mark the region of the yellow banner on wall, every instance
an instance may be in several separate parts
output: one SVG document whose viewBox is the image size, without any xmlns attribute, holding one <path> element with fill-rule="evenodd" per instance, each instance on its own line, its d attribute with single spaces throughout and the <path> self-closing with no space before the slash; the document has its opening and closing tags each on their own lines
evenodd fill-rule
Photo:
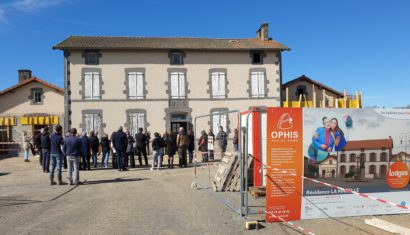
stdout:
<svg viewBox="0 0 410 235">
<path fill-rule="evenodd" d="M 5 126 L 15 126 L 17 122 L 16 123 L 16 118 L 14 117 L 0 117 L 0 125 Z"/>
<path fill-rule="evenodd" d="M 33 116 L 31 117 L 21 117 L 21 125 L 51 125 L 49 124 L 55 125 L 59 124 L 59 117 L 57 116 Z"/>
</svg>

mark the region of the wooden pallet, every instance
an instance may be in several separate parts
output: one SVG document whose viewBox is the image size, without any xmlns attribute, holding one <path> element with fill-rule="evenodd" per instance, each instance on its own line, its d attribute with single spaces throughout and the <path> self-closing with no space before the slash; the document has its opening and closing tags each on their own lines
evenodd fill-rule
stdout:
<svg viewBox="0 0 410 235">
<path fill-rule="evenodd" d="M 254 198 L 258 198 L 261 197 L 266 196 L 266 187 L 249 187 L 249 191 Z"/>
</svg>

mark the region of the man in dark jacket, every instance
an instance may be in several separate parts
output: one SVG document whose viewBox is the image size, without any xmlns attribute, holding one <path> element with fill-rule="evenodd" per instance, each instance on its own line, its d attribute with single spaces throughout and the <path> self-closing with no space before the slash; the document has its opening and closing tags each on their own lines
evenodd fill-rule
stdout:
<svg viewBox="0 0 410 235">
<path fill-rule="evenodd" d="M 222 126 L 219 126 L 219 131 L 217 135 L 216 139 L 219 140 L 219 145 L 222 151 L 222 157 L 223 157 L 225 152 L 226 152 L 227 143 L 227 139 L 228 137 L 226 131 L 225 133 Z"/>
<path fill-rule="evenodd" d="M 118 171 L 126 171 L 127 169 L 125 168 L 124 161 L 125 156 L 126 152 L 127 144 L 127 137 L 123 130 L 122 126 L 121 125 L 118 129 L 118 131 L 114 133 L 112 138 L 112 142 L 115 152 L 116 156 L 116 160 L 118 169 Z"/>
<path fill-rule="evenodd" d="M 107 134 L 103 134 L 103 137 L 101 139 L 102 159 L 102 166 L 103 164 L 105 168 L 108 168 L 108 163 L 110 151 L 110 141 Z"/>
<path fill-rule="evenodd" d="M 143 155 L 145 162 L 145 166 L 148 166 L 147 149 L 147 144 L 146 146 L 147 141 L 147 137 L 143 132 L 143 128 L 139 128 L 139 132 L 135 135 L 136 147 L 136 151 L 139 161 L 141 167 L 142 165 L 141 153 Z"/>
<path fill-rule="evenodd" d="M 86 131 L 85 130 L 82 134 L 81 141 L 81 145 L 82 153 L 81 158 L 82 156 L 82 170 L 90 170 L 90 160 L 91 156 L 90 151 L 90 144 L 88 136 Z"/>
<path fill-rule="evenodd" d="M 63 143 L 62 130 L 62 126 L 58 124 L 55 128 L 56 132 L 50 136 L 51 147 L 50 154 L 51 161 L 50 178 L 50 185 L 55 185 L 54 178 L 54 174 L 55 168 L 57 168 L 58 178 L 58 185 L 63 185 L 62 178 L 62 169 L 63 155 L 62 148 L 61 148 L 64 142 Z"/>
<path fill-rule="evenodd" d="M 40 166 L 42 166 L 42 162 L 43 156 L 42 158 L 41 143 L 41 136 L 44 132 L 44 128 L 43 127 L 40 131 L 40 133 L 35 139 L 34 146 L 38 149 L 39 153 L 39 162 Z"/>
<path fill-rule="evenodd" d="M 93 132 L 95 131 L 91 131 L 90 133 L 90 137 L 89 139 L 91 152 L 93 163 L 93 167 L 96 168 L 97 166 L 97 156 L 99 153 L 99 141 L 98 136 Z"/>
<path fill-rule="evenodd" d="M 41 148 L 43 159 L 42 157 L 42 162 L 43 172 L 45 173 L 49 173 L 50 159 L 50 154 L 51 144 L 50 139 L 49 128 L 50 127 L 46 126 L 44 128 L 44 133 L 41 134 L 40 141 Z"/>
<path fill-rule="evenodd" d="M 82 154 L 81 144 L 81 140 L 77 137 L 77 132 L 76 128 L 72 128 L 70 131 L 70 135 L 64 140 L 63 151 L 65 154 L 67 158 L 68 169 L 67 172 L 67 177 L 69 181 L 69 185 L 73 185 L 73 184 L 77 185 L 80 183 L 79 172 L 80 159 Z M 72 174 L 74 168 L 74 178 L 73 180 Z"/>
</svg>

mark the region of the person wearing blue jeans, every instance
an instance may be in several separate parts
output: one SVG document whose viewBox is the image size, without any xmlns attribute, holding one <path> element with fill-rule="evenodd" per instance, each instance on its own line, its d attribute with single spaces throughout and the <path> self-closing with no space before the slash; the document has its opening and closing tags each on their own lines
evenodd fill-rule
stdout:
<svg viewBox="0 0 410 235">
<path fill-rule="evenodd" d="M 154 134 L 154 138 L 152 142 L 153 158 L 152 163 L 151 170 L 154 170 L 155 162 L 157 162 L 157 169 L 159 170 L 161 166 L 162 158 L 163 148 L 165 145 L 165 143 L 163 139 L 159 134 L 160 133 L 155 132 Z"/>
<path fill-rule="evenodd" d="M 77 185 L 80 184 L 80 176 L 79 174 L 80 160 L 82 153 L 82 147 L 81 140 L 75 136 L 78 134 L 76 128 L 72 128 L 70 131 L 70 135 L 64 140 L 63 151 L 67 157 L 67 161 L 68 171 L 67 177 L 69 181 L 69 185 L 73 185 L 73 184 Z M 74 172 L 74 178 L 73 175 L 73 170 Z"/>
<path fill-rule="evenodd" d="M 63 153 L 61 148 L 64 142 L 63 140 L 62 133 L 62 126 L 58 124 L 55 128 L 55 133 L 50 136 L 51 147 L 50 152 L 50 158 L 51 162 L 50 167 L 50 185 L 55 185 L 54 178 L 54 172 L 57 167 L 58 180 L 57 182 L 58 184 L 59 185 L 63 185 L 62 178 L 62 169 L 63 157 Z"/>
<path fill-rule="evenodd" d="M 107 168 L 108 168 L 108 163 L 110 152 L 110 141 L 107 134 L 103 134 L 102 138 L 101 139 L 102 160 L 102 163 L 100 164 L 104 164 L 104 167 Z"/>
</svg>

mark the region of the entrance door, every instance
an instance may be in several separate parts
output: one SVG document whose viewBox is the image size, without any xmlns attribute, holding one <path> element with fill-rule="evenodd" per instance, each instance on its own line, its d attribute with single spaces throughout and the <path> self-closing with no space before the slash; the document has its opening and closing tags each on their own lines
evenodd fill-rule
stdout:
<svg viewBox="0 0 410 235">
<path fill-rule="evenodd" d="M 171 114 L 171 121 L 170 119 L 171 125 L 171 131 L 174 133 L 178 133 L 180 127 L 183 127 L 185 131 L 186 132 L 191 129 L 192 129 L 192 124 L 189 122 L 187 117 L 187 113 L 174 113 L 176 114 Z"/>
<path fill-rule="evenodd" d="M 180 127 L 183 127 L 186 132 L 187 128 L 187 122 L 171 122 L 171 131 L 174 133 L 178 133 Z"/>
</svg>

